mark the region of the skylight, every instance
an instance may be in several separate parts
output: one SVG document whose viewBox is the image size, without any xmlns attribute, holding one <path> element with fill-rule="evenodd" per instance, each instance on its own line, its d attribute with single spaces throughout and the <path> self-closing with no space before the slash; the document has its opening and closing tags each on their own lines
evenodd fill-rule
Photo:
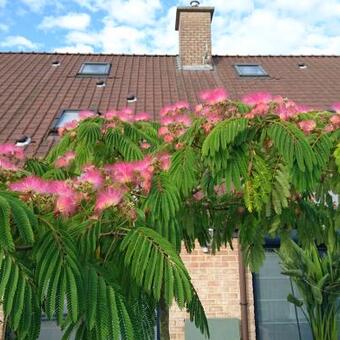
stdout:
<svg viewBox="0 0 340 340">
<path fill-rule="evenodd" d="M 53 128 L 55 130 L 56 130 L 65 126 L 66 124 L 75 120 L 79 120 L 80 117 L 79 116 L 80 111 L 78 110 L 64 110 L 61 115 L 57 120 Z"/>
<path fill-rule="evenodd" d="M 243 76 L 248 77 L 246 76 L 253 77 L 257 77 L 266 76 L 268 75 L 261 65 L 257 64 L 236 64 L 235 67 L 236 71 L 238 72 L 239 76 Z"/>
<path fill-rule="evenodd" d="M 85 63 L 83 63 L 80 69 L 79 74 L 84 75 L 105 75 L 109 74 L 111 64 L 107 63 L 87 62 Z"/>
</svg>

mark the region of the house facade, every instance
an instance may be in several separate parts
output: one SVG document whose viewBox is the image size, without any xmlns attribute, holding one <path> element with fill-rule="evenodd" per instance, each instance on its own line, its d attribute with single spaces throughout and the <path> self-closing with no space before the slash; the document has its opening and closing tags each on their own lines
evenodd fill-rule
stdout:
<svg viewBox="0 0 340 340">
<path fill-rule="evenodd" d="M 0 143 L 21 141 L 25 146 L 28 156 L 43 157 L 58 140 L 55 129 L 76 118 L 80 110 L 99 112 L 130 107 L 136 112 L 150 112 L 157 121 L 160 109 L 165 105 L 184 100 L 195 106 L 199 101 L 198 94 L 201 90 L 219 87 L 225 88 L 233 99 L 237 99 L 250 92 L 264 91 L 287 97 L 301 104 L 307 104 L 314 108 L 326 110 L 335 102 L 340 101 L 340 56 L 212 56 L 211 23 L 215 9 L 211 7 L 190 6 L 177 8 L 175 28 L 179 33 L 179 55 L 69 54 L 45 53 L 0 53 Z M 268 245 L 267 257 L 264 266 L 258 274 L 252 274 L 244 268 L 236 237 L 233 242 L 235 249 L 225 248 L 215 255 L 198 246 L 190 255 L 183 248 L 182 257 L 190 273 L 210 321 L 213 340 L 230 339 L 257 340 L 309 339 L 307 323 L 294 307 L 285 300 L 291 288 L 289 280 L 281 276 L 276 255 L 272 251 L 276 245 Z M 171 340 L 200 339 L 190 323 L 186 313 L 173 306 L 170 317 Z M 53 329 L 49 330 L 46 323 L 42 331 L 41 339 L 53 339 Z"/>
</svg>

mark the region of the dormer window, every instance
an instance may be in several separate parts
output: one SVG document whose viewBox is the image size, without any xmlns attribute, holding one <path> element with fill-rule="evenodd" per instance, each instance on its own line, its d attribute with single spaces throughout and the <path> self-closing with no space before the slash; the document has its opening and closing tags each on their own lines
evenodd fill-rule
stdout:
<svg viewBox="0 0 340 340">
<path fill-rule="evenodd" d="M 261 65 L 257 64 L 237 64 L 236 63 L 235 68 L 239 76 L 244 77 L 259 77 L 268 76 L 267 72 L 265 71 Z"/>
<path fill-rule="evenodd" d="M 80 69 L 79 74 L 80 75 L 94 76 L 98 75 L 102 76 L 103 75 L 108 75 L 110 70 L 111 64 L 107 63 L 91 62 L 87 62 L 83 63 Z"/>
</svg>

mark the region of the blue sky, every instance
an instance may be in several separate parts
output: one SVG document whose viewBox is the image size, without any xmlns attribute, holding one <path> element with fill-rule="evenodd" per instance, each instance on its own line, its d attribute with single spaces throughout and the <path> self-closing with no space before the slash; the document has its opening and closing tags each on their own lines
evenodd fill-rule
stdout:
<svg viewBox="0 0 340 340">
<path fill-rule="evenodd" d="M 125 53 L 162 53 L 175 54 L 178 50 L 178 36 L 174 29 L 176 5 L 187 5 L 190 1 L 176 0 L 0 0 L 0 51 L 37 51 Z M 213 21 L 213 54 L 340 54 L 340 0 L 201 0 L 201 5 L 215 6 L 215 13 Z"/>
</svg>

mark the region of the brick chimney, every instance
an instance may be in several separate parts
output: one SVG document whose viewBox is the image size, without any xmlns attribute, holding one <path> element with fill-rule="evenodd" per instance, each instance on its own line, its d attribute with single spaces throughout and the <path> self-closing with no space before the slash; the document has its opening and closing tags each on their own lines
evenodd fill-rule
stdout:
<svg viewBox="0 0 340 340">
<path fill-rule="evenodd" d="M 190 6 L 180 7 L 177 8 L 175 29 L 179 32 L 179 67 L 184 70 L 208 70 L 212 69 L 211 42 L 211 23 L 214 11 L 214 7 L 203 7 L 199 6 L 199 1 L 191 1 Z"/>
</svg>

